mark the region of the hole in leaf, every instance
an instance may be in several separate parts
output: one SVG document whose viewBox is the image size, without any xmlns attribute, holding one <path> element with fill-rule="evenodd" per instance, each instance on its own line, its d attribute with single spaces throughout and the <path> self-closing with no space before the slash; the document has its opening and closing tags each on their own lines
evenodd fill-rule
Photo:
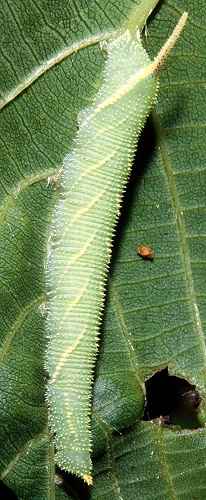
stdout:
<svg viewBox="0 0 206 500">
<path fill-rule="evenodd" d="M 0 481 L 0 498 L 10 500 L 18 500 L 17 497 L 7 485 L 2 481 Z"/>
<path fill-rule="evenodd" d="M 146 381 L 146 395 L 147 403 L 143 419 L 146 421 L 156 419 L 162 417 L 162 419 L 166 425 L 177 425 L 182 428 L 195 429 L 202 427 L 202 426 L 198 419 L 197 409 L 201 403 L 202 399 L 199 393 L 194 386 L 190 384 L 184 379 L 174 376 L 170 376 L 167 368 L 156 373 L 156 374 Z"/>
</svg>

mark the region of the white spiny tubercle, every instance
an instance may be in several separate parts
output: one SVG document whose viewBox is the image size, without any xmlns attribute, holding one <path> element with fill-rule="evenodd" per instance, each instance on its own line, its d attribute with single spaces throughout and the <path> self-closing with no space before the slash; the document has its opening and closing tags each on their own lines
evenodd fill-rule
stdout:
<svg viewBox="0 0 206 500">
<path fill-rule="evenodd" d="M 83 478 L 88 484 L 92 484 L 91 441 L 90 424 L 91 390 L 94 363 L 97 351 L 98 335 L 102 312 L 106 280 L 116 222 L 120 211 L 123 194 L 125 190 L 139 134 L 156 98 L 157 83 L 156 74 L 170 51 L 186 21 L 187 13 L 183 15 L 173 33 L 152 63 L 141 43 L 139 35 L 132 39 L 128 30 L 118 38 L 109 44 L 107 61 L 105 67 L 104 82 L 89 108 L 80 119 L 75 149 L 66 158 L 64 162 L 62 187 L 64 196 L 58 202 L 52 218 L 52 233 L 55 244 L 49 245 L 48 268 L 48 280 L 50 285 L 49 298 L 47 362 L 46 367 L 49 373 L 47 392 L 47 399 L 49 403 L 51 428 L 56 435 L 56 461 L 60 468 L 70 471 Z"/>
</svg>

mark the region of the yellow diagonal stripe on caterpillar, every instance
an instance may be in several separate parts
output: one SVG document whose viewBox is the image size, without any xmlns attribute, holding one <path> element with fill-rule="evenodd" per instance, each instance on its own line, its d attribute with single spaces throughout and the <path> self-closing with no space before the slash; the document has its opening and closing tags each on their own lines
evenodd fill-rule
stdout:
<svg viewBox="0 0 206 500">
<path fill-rule="evenodd" d="M 91 245 L 93 241 L 97 234 L 97 232 L 96 230 L 88 240 L 87 240 L 85 245 L 81 248 L 79 252 L 73 255 L 68 261 L 64 268 L 63 274 L 61 276 L 58 282 L 57 281 L 57 286 L 61 286 L 60 285 L 62 281 L 62 276 L 66 274 L 71 266 L 76 263 L 76 261 L 80 259 Z"/>
<path fill-rule="evenodd" d="M 97 170 L 108 163 L 115 155 L 117 153 L 118 147 L 117 149 L 113 151 L 106 157 L 105 157 L 102 159 L 97 163 L 92 164 L 87 170 L 85 170 L 78 179 L 72 187 L 71 185 L 71 189 L 74 189 L 77 185 L 78 183 L 82 181 L 82 179 L 88 175 L 92 172 Z M 96 140 L 97 137 L 104 134 L 107 129 L 104 128 L 104 129 L 97 134 L 93 140 Z"/>
<path fill-rule="evenodd" d="M 66 228 L 62 236 L 62 240 L 64 239 L 67 233 L 72 227 L 79 218 L 87 212 L 102 198 L 106 191 L 105 187 L 97 196 L 95 196 L 87 206 L 79 210 L 72 219 L 66 226 Z"/>
<path fill-rule="evenodd" d="M 51 384 L 53 384 L 55 380 L 58 376 L 61 370 L 67 361 L 70 355 L 76 348 L 79 344 L 84 336 L 85 333 L 87 328 L 87 324 L 79 336 L 75 341 L 75 343 L 68 347 L 64 353 L 62 355 L 58 364 L 51 380 Z"/>
<path fill-rule="evenodd" d="M 83 295 L 87 289 L 89 285 L 90 281 L 90 279 L 88 279 L 85 283 L 84 285 L 78 294 L 73 301 L 69 304 L 65 314 L 63 318 L 59 324 L 59 332 L 60 332 L 66 320 L 66 319 L 73 309 L 76 307 L 83 296 Z"/>
</svg>

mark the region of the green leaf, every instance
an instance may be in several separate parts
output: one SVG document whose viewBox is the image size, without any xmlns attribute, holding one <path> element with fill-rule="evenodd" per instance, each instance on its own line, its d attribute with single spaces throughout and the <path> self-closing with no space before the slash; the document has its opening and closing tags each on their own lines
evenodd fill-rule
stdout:
<svg viewBox="0 0 206 500">
<path fill-rule="evenodd" d="M 90 500 L 102 500 L 106 498 L 109 500 L 125 498 L 125 499 L 150 498 L 154 499 L 159 498 L 185 499 L 204 498 L 205 484 L 204 473 L 205 469 L 204 460 L 204 455 L 206 444 L 205 433 L 203 429 L 196 431 L 169 429 L 157 422 L 141 422 L 128 430 L 121 436 L 114 436 L 108 447 L 108 452 L 103 455 L 95 466 L 95 477 Z"/>
<path fill-rule="evenodd" d="M 183 430 L 166 426 L 161 422 L 137 422 L 143 415 L 143 393 L 139 394 L 136 389 L 139 379 L 142 384 L 158 370 L 168 366 L 171 374 L 186 379 L 198 388 L 203 398 L 199 416 L 201 423 L 205 425 L 205 343 L 203 330 L 205 325 L 205 82 L 205 55 L 204 30 L 206 14 L 203 0 L 199 3 L 177 0 L 175 5 L 163 1 L 151 16 L 145 45 L 152 59 L 168 37 L 182 12 L 190 10 L 187 25 L 161 73 L 158 103 L 143 134 L 125 199 L 115 241 L 94 387 L 93 422 L 95 472 L 94 485 L 88 494 L 81 482 L 68 477 L 63 486 L 58 483 L 56 497 L 61 498 L 155 498 L 203 498 L 206 488 L 205 473 L 205 429 Z M 1 96 L 3 103 L 7 102 L 1 112 L 1 175 L 0 198 L 1 202 L 0 331 L 0 378 L 1 394 L 0 417 L 0 464 L 1 478 L 20 499 L 35 499 L 54 498 L 54 450 L 47 426 L 47 407 L 44 395 L 45 372 L 44 367 L 46 338 L 45 323 L 45 266 L 51 213 L 59 191 L 58 173 L 64 157 L 72 150 L 77 128 L 77 113 L 89 105 L 101 82 L 105 56 L 98 42 L 125 25 L 134 7 L 133 2 L 126 1 L 69 3 L 64 0 L 57 2 L 3 2 L 1 30 L 2 49 Z M 153 261 L 142 260 L 135 250 L 142 245 L 149 245 L 156 255 Z M 37 78 L 39 68 L 50 61 L 50 69 Z M 66 50 L 69 56 L 59 61 L 57 56 Z M 15 91 L 21 84 L 25 89 L 15 97 Z"/>
</svg>

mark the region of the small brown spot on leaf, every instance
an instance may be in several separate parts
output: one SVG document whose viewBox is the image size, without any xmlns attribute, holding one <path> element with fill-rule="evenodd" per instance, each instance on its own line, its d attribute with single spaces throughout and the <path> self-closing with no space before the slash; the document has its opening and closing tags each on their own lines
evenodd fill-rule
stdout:
<svg viewBox="0 0 206 500">
<path fill-rule="evenodd" d="M 154 254 L 150 248 L 151 247 L 145 246 L 140 246 L 137 250 L 137 252 L 142 258 L 147 259 L 152 259 L 154 258 Z"/>
</svg>

